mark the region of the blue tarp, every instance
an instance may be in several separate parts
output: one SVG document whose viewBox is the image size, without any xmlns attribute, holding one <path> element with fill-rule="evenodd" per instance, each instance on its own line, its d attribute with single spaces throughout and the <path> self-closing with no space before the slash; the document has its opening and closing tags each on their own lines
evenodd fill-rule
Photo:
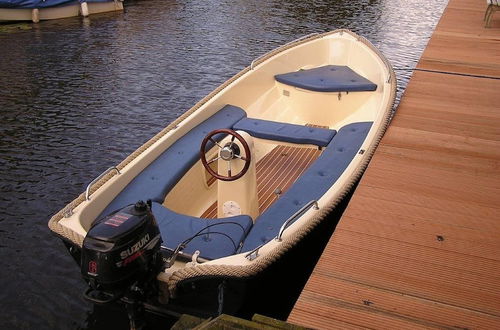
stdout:
<svg viewBox="0 0 500 330">
<path fill-rule="evenodd" d="M 60 6 L 78 2 L 109 2 L 114 0 L 0 0 L 0 8 L 25 9 L 42 8 L 46 8 Z"/>
</svg>

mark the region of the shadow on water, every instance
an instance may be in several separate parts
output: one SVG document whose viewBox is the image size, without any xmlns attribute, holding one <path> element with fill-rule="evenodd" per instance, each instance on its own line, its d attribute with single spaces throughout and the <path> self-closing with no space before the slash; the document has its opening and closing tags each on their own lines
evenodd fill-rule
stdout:
<svg viewBox="0 0 500 330">
<path fill-rule="evenodd" d="M 446 3 L 442 0 L 421 2 L 418 6 L 408 0 L 292 1 L 217 0 L 211 1 L 135 0 L 126 2 L 125 12 L 92 16 L 86 19 L 73 18 L 36 24 L 1 25 L 0 34 L 0 201 L 0 297 L 2 313 L 0 328 L 13 329 L 128 328 L 125 312 L 111 308 L 93 307 L 81 298 L 84 287 L 78 268 L 58 239 L 51 235 L 47 227 L 48 219 L 82 192 L 88 183 L 105 169 L 116 164 L 204 96 L 259 56 L 287 42 L 310 33 L 346 27 L 367 38 L 386 55 L 394 67 L 407 69 L 415 66 Z M 283 290 L 273 300 L 265 300 L 258 312 L 285 318 L 304 280 L 298 279 L 292 290 L 270 287 L 269 291 Z M 314 262 L 307 265 L 291 261 L 292 268 L 288 273 L 274 274 L 278 280 L 309 272 Z M 406 86 L 412 71 L 398 71 L 398 100 Z M 303 251 L 312 256 L 319 255 L 319 250 Z"/>
<path fill-rule="evenodd" d="M 87 317 L 83 325 L 79 326 L 78 329 L 85 330 L 98 330 L 121 329 L 129 329 L 129 323 L 127 314 L 122 306 L 112 305 L 106 306 L 93 306 L 91 311 L 87 313 Z M 168 318 L 149 313 L 147 313 L 145 322 L 146 324 L 146 329 L 151 330 L 164 330 L 170 328 L 175 323 L 176 319 L 172 318 Z"/>
</svg>

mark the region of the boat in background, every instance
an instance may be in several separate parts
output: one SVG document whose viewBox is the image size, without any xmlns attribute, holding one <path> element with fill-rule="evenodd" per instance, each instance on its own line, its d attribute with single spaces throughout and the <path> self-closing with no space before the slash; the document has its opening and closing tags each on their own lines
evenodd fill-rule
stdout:
<svg viewBox="0 0 500 330">
<path fill-rule="evenodd" d="M 205 316 L 223 313 L 236 314 L 255 291 L 246 285 L 283 260 L 334 212 L 362 175 L 390 121 L 396 94 L 396 79 L 390 63 L 369 41 L 347 30 L 338 30 L 326 33 L 310 35 L 287 44 L 262 56 L 199 102 L 117 166 L 109 169 L 89 184 L 84 193 L 49 220 L 49 228 L 61 238 L 80 267 L 82 276 L 89 285 L 84 297 L 95 303 L 118 301 L 127 303 L 130 319 L 135 321 L 137 312 L 145 306 L 152 309 Z M 303 265 L 293 258 L 294 272 L 301 272 Z M 256 297 L 265 301 L 269 297 Z M 266 295 L 273 295 L 272 289 Z"/>
<path fill-rule="evenodd" d="M 48 20 L 66 18 L 80 16 L 86 17 L 93 14 L 123 10 L 123 0 L 31 0 L 0 0 L 0 22 L 25 21 L 31 21 L 36 23 L 42 20 Z"/>
</svg>

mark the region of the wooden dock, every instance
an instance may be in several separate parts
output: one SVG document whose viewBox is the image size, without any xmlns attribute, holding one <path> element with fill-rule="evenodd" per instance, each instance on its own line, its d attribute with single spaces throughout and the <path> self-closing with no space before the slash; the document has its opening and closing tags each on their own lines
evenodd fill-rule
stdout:
<svg viewBox="0 0 500 330">
<path fill-rule="evenodd" d="M 491 28 L 484 29 L 483 17 L 486 7 L 485 1 L 471 0 L 450 0 L 413 75 L 394 118 L 350 202 L 342 218 L 288 319 L 291 323 L 319 329 L 381 328 L 388 329 L 435 328 L 474 329 L 500 329 L 500 11 L 493 15 Z"/>
</svg>

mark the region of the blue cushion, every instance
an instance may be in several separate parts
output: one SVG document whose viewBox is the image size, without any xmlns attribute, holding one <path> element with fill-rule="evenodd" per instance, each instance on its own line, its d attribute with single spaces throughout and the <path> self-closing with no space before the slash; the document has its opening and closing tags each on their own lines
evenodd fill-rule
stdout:
<svg viewBox="0 0 500 330">
<path fill-rule="evenodd" d="M 137 202 L 139 200 L 145 200 L 150 199 L 154 201 L 162 203 L 166 195 L 190 168 L 200 159 L 199 154 L 200 146 L 203 139 L 211 130 L 222 128 L 231 128 L 237 121 L 246 116 L 246 112 L 237 106 L 227 105 L 218 112 L 197 126 L 192 129 L 179 139 L 138 175 L 124 188 L 106 208 L 101 214 L 100 217 L 108 214 L 127 205 Z M 224 138 L 220 134 L 219 139 Z"/>
<path fill-rule="evenodd" d="M 54 0 L 50 1 L 40 0 L 0 0 L 0 8 L 23 9 L 43 8 L 56 7 L 61 7 L 71 5 L 79 4 L 79 2 L 75 0 Z"/>
<path fill-rule="evenodd" d="M 249 118 L 243 118 L 234 125 L 233 130 L 244 130 L 251 135 L 258 138 L 302 144 L 312 144 L 324 147 L 331 141 L 336 132 L 335 130 L 305 126 L 279 122 Z"/>
<path fill-rule="evenodd" d="M 375 91 L 378 86 L 355 72 L 347 66 L 328 65 L 321 67 L 282 74 L 276 75 L 275 79 L 280 82 L 289 85 L 313 91 L 326 92 L 334 92 L 367 91 Z"/>
<path fill-rule="evenodd" d="M 249 251 L 262 244 L 267 242 L 272 239 L 277 235 L 282 224 L 292 215 L 311 200 L 318 200 L 337 180 L 347 167 L 351 161 L 358 152 L 368 133 L 372 124 L 371 122 L 361 122 L 347 125 L 341 128 L 335 136 L 332 141 L 318 158 L 292 186 L 292 187 L 269 208 L 257 218 L 253 227 L 244 242 L 242 251 Z"/>
<path fill-rule="evenodd" d="M 193 217 L 176 213 L 168 209 L 157 203 L 153 203 L 152 211 L 158 223 L 163 241 L 163 245 L 173 250 L 181 243 L 202 231 L 202 235 L 194 238 L 188 243 L 183 251 L 192 254 L 198 249 L 200 252 L 200 256 L 207 259 L 213 259 L 220 258 L 234 254 L 242 241 L 248 232 L 252 225 L 252 220 L 248 215 L 243 215 L 220 219 L 209 219 Z M 214 225 L 209 228 L 205 228 L 210 225 Z"/>
</svg>

